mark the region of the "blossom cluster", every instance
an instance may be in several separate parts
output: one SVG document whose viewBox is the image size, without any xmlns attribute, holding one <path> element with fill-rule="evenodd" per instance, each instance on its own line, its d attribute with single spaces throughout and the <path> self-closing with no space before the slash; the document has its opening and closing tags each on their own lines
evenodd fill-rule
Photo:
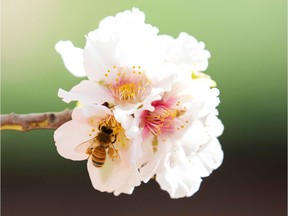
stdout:
<svg viewBox="0 0 288 216">
<path fill-rule="evenodd" d="M 88 160 L 87 166 L 91 181 L 95 189 L 104 192 L 112 192 L 116 195 L 122 193 L 131 194 L 136 186 L 151 179 L 155 179 L 163 190 L 167 191 L 171 198 L 190 197 L 198 190 L 203 177 L 207 176 L 222 164 L 223 154 L 217 137 L 223 133 L 223 126 L 218 117 L 217 105 L 219 104 L 219 91 L 216 87 L 216 83 L 207 75 L 203 73 L 207 68 L 210 55 L 203 42 L 199 42 L 193 37 L 186 33 L 181 32 L 176 39 L 167 35 L 160 35 L 157 28 L 145 23 L 145 14 L 136 8 L 102 19 L 97 29 L 87 34 L 85 49 L 75 47 L 70 41 L 61 41 L 56 44 L 56 50 L 60 54 L 67 69 L 74 75 L 78 77 L 87 77 L 69 91 L 59 90 L 58 95 L 65 102 L 77 101 L 80 105 L 75 107 L 72 114 L 72 120 L 63 125 L 55 131 L 54 137 L 59 154 L 66 158 L 73 160 Z"/>
</svg>

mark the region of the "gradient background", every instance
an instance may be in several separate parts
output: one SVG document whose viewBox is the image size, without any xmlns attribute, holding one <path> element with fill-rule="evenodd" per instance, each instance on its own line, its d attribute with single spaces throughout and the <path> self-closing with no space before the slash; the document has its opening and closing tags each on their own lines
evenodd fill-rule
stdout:
<svg viewBox="0 0 288 216">
<path fill-rule="evenodd" d="M 72 215 L 140 215 L 255 216 L 286 216 L 287 161 L 286 132 L 286 58 L 286 11 L 287 5 L 285 0 L 243 0 L 239 1 L 219 0 L 179 0 L 175 1 L 153 0 L 120 1 L 112 0 L 101 1 L 95 0 L 70 1 L 66 0 L 2 0 L 1 17 L 2 26 L 1 87 L 1 113 L 24 113 L 58 111 L 74 106 L 63 103 L 57 96 L 59 87 L 68 90 L 81 80 L 68 73 L 54 47 L 55 43 L 60 40 L 72 40 L 76 46 L 83 47 L 85 43 L 84 35 L 98 26 L 99 21 L 105 17 L 135 6 L 146 12 L 147 22 L 160 28 L 160 33 L 176 36 L 182 31 L 188 32 L 205 43 L 212 55 L 207 73 L 217 81 L 221 94 L 220 116 L 225 126 L 224 134 L 220 138 L 225 154 L 223 165 L 204 180 L 199 191 L 190 198 L 171 200 L 166 192 L 160 190 L 158 184 L 152 181 L 135 189 L 133 195 L 122 195 L 118 197 L 108 194 L 95 191 L 90 183 L 86 168 L 86 162 L 73 162 L 60 157 L 56 151 L 53 140 L 53 131 L 33 131 L 26 133 L 14 131 L 1 131 L 1 160 L 2 184 L 1 199 L 3 216 L 34 215 Z"/>
</svg>

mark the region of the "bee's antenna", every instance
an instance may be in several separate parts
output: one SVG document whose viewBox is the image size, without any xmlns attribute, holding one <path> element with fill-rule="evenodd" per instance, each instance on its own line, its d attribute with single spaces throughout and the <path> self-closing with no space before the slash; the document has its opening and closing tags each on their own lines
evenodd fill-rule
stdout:
<svg viewBox="0 0 288 216">
<path fill-rule="evenodd" d="M 100 123 L 98 126 L 98 130 L 100 131 L 101 130 L 101 126 L 102 126 L 104 122 Z"/>
</svg>

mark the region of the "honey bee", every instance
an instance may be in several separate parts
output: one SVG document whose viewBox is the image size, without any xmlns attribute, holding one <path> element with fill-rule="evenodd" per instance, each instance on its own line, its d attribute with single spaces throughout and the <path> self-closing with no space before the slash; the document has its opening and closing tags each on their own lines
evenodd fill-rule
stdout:
<svg viewBox="0 0 288 216">
<path fill-rule="evenodd" d="M 103 123 L 99 124 L 98 129 L 99 131 L 97 135 L 93 138 L 79 145 L 80 147 L 78 148 L 83 148 L 83 145 L 88 147 L 85 154 L 89 154 L 92 158 L 92 162 L 94 166 L 99 168 L 103 166 L 105 162 L 106 158 L 106 156 L 107 152 L 108 154 L 112 160 L 118 163 L 120 162 L 120 157 L 118 152 L 119 151 L 115 149 L 114 144 L 117 140 L 117 133 L 114 132 L 113 128 L 109 127 L 104 121 Z"/>
</svg>

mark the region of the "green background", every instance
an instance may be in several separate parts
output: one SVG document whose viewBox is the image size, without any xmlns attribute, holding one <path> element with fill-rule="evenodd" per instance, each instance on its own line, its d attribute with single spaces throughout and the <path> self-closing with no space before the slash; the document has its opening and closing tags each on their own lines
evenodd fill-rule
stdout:
<svg viewBox="0 0 288 216">
<path fill-rule="evenodd" d="M 187 32 L 205 43 L 212 56 L 209 61 L 209 66 L 206 72 L 216 81 L 220 90 L 221 103 L 219 107 L 220 117 L 226 129 L 220 139 L 225 155 L 224 164 L 208 178 L 204 180 L 204 185 L 194 197 L 188 199 L 192 207 L 183 199 L 173 202 L 153 183 L 137 188 L 131 197 L 123 195 L 117 198 L 94 191 L 89 181 L 84 162 L 74 162 L 61 158 L 56 151 L 53 140 L 53 131 L 33 131 L 26 133 L 14 131 L 1 131 L 2 211 L 3 215 L 18 215 L 20 209 L 24 215 L 45 215 L 58 214 L 52 210 L 57 208 L 59 215 L 66 215 L 67 209 L 71 211 L 70 215 L 79 215 L 78 212 L 89 211 L 86 207 L 64 206 L 50 197 L 61 195 L 65 202 L 73 204 L 79 195 L 98 200 L 103 198 L 104 205 L 98 208 L 99 212 L 109 211 L 104 206 L 115 205 L 123 211 L 125 205 L 126 216 L 132 214 L 135 208 L 128 208 L 129 204 L 147 198 L 148 190 L 159 191 L 158 204 L 154 211 L 159 215 L 167 205 L 181 208 L 184 216 L 194 212 L 198 215 L 208 215 L 209 209 L 220 213 L 216 215 L 269 215 L 270 211 L 279 215 L 285 214 L 286 168 L 286 102 L 287 98 L 286 83 L 287 55 L 286 32 L 287 28 L 286 13 L 287 6 L 285 0 L 244 0 L 240 1 L 218 0 L 196 0 L 162 1 L 142 0 L 131 1 L 125 0 L 118 1 L 109 0 L 105 1 L 87 0 L 80 1 L 56 0 L 2 0 L 1 17 L 2 30 L 1 37 L 1 113 L 25 113 L 55 111 L 60 111 L 68 107 L 72 108 L 73 104 L 67 105 L 56 96 L 59 88 L 68 90 L 80 81 L 66 70 L 60 57 L 56 52 L 54 46 L 59 40 L 71 40 L 76 46 L 83 47 L 85 43 L 85 34 L 97 28 L 99 21 L 105 17 L 138 6 L 146 15 L 146 21 L 159 28 L 161 34 L 167 34 L 177 37 L 180 32 Z M 211 204 L 215 199 L 220 196 L 219 205 Z M 84 192 L 75 186 L 83 182 Z M 39 201 L 39 211 L 34 205 L 35 200 Z M 231 197 L 229 190 L 236 190 L 235 195 Z M 222 203 L 234 200 L 228 207 Z M 257 202 L 250 206 L 249 198 Z M 174 215 L 172 209 L 165 214 Z M 67 179 L 72 180 L 67 186 Z M 264 184 L 259 187 L 258 182 Z M 18 207 L 10 209 L 13 205 Z"/>
</svg>

